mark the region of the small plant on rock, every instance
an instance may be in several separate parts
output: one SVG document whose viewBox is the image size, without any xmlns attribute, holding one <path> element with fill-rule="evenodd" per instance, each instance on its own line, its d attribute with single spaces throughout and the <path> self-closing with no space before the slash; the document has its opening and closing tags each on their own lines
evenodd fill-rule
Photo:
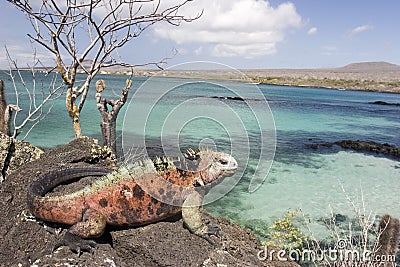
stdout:
<svg viewBox="0 0 400 267">
<path fill-rule="evenodd" d="M 269 241 L 264 241 L 263 245 L 278 247 L 278 248 L 290 250 L 299 250 L 307 240 L 307 239 L 303 233 L 298 227 L 293 224 L 293 221 L 298 217 L 298 211 L 287 211 L 283 216 L 283 218 L 276 220 L 272 226 L 269 227 L 271 231 L 269 235 Z"/>
</svg>

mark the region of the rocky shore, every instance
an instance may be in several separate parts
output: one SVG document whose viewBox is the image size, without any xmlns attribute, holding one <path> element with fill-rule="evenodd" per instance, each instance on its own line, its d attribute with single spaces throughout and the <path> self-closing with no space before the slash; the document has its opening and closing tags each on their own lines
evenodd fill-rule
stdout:
<svg viewBox="0 0 400 267">
<path fill-rule="evenodd" d="M 317 149 L 325 147 L 326 148 L 331 148 L 335 145 L 345 149 L 350 149 L 359 152 L 371 153 L 371 154 L 387 156 L 393 158 L 400 159 L 400 147 L 395 146 L 390 144 L 384 143 L 383 144 L 371 141 L 355 140 L 342 140 L 332 143 L 318 143 L 308 144 L 307 147 L 313 149 Z"/>
<path fill-rule="evenodd" d="M 216 245 L 212 245 L 202 238 L 192 234 L 186 229 L 180 216 L 142 227 L 130 228 L 107 228 L 106 234 L 96 240 L 98 244 L 93 254 L 85 253 L 79 256 L 70 251 L 68 247 L 62 247 L 52 252 L 55 245 L 60 241 L 68 226 L 38 221 L 29 214 L 26 205 L 26 186 L 41 173 L 63 166 L 85 166 L 93 164 L 110 167 L 116 164 L 115 158 L 109 150 L 99 146 L 94 139 L 86 138 L 81 138 L 72 141 L 68 144 L 41 153 L 39 159 L 28 162 L 12 171 L 0 185 L 0 208 L 2 212 L 0 219 L 0 266 L 279 266 L 300 266 L 296 263 L 280 261 L 276 258 L 271 261 L 260 261 L 257 256 L 262 247 L 253 233 L 222 217 L 215 217 L 203 211 L 203 216 L 206 221 L 221 228 L 221 239 L 216 239 Z M 310 148 L 317 149 L 323 147 L 331 148 L 335 146 L 358 151 L 400 158 L 400 148 L 392 145 L 365 141 L 342 140 L 338 142 L 330 143 L 310 144 Z M 83 186 L 90 181 L 84 179 L 79 186 Z M 35 148 L 25 143 L 30 149 Z"/>
<path fill-rule="evenodd" d="M 29 214 L 26 205 L 26 186 L 41 173 L 63 166 L 96 164 L 104 166 L 111 166 L 115 165 L 115 159 L 110 151 L 99 146 L 93 139 L 81 138 L 73 141 L 66 145 L 44 152 L 39 159 L 25 164 L 7 176 L 4 182 L 0 184 L 0 208 L 2 212 L 0 219 L 0 266 L 7 266 L 300 266 L 293 262 L 279 262 L 276 258 L 272 262 L 260 261 L 257 257 L 257 253 L 262 249 L 258 240 L 249 229 L 243 229 L 239 225 L 221 217 L 215 217 L 203 211 L 206 220 L 213 224 L 219 225 L 221 229 L 221 239 L 213 246 L 204 239 L 190 233 L 183 225 L 182 220 L 179 216 L 170 220 L 152 224 L 143 227 L 122 229 L 114 228 L 108 228 L 105 235 L 97 240 L 98 244 L 93 254 L 84 253 L 80 256 L 72 252 L 66 247 L 62 247 L 53 252 L 53 248 L 62 237 L 66 230 L 66 226 L 38 221 Z"/>
</svg>

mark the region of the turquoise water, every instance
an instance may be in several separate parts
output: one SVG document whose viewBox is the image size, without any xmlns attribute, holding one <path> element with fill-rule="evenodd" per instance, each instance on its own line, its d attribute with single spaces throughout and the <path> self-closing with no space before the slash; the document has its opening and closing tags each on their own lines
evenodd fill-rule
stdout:
<svg viewBox="0 0 400 267">
<path fill-rule="evenodd" d="M 367 140 L 400 145 L 400 107 L 372 105 L 368 102 L 379 101 L 400 103 L 400 95 L 379 93 L 263 85 L 258 85 L 259 91 L 254 90 L 255 85 L 235 82 L 208 81 L 200 82 L 182 79 L 156 78 L 146 90 L 129 106 L 124 107 L 118 121 L 118 132 L 125 134 L 118 140 L 120 149 L 122 142 L 138 146 L 143 142 L 148 146 L 173 152 L 180 148 L 204 144 L 232 153 L 239 163 L 238 174 L 213 192 L 218 199 L 204 207 L 215 214 L 223 215 L 251 227 L 262 225 L 266 227 L 288 210 L 300 209 L 316 223 L 322 218 L 330 217 L 332 212 L 351 217 L 355 215 L 348 198 L 360 207 L 364 201 L 367 210 L 380 215 L 387 213 L 400 217 L 398 206 L 400 199 L 400 162 L 387 158 L 335 148 L 314 150 L 308 149 L 307 144 L 339 141 L 344 139 Z M 26 140 L 38 146 L 47 148 L 66 143 L 73 138 L 72 126 L 66 112 L 64 98 L 52 102 L 52 112 L 33 129 Z M 81 115 L 83 134 L 100 139 L 100 116 L 97 110 L 92 92 Z M 100 76 L 107 81 L 107 86 L 117 91 L 125 85 L 125 76 Z M 130 99 L 147 79 L 142 77 L 135 77 Z M 261 181 L 268 175 L 256 192 L 249 193 L 250 180 Z M 234 96 L 244 97 L 248 102 L 214 97 Z M 13 102 L 11 86 L 7 86 L 7 95 L 9 102 Z M 8 77 L 0 72 L 0 77 L 9 85 Z M 158 89 L 163 93 L 161 98 L 157 95 Z M 267 106 L 263 100 L 264 96 L 269 101 Z M 262 145 L 268 153 L 264 157 Z M 128 107 L 128 111 L 124 123 L 124 114 Z M 271 108 L 273 118 L 268 116 Z M 148 112 L 149 105 L 155 106 Z M 223 194 L 234 185 L 233 189 Z M 276 135 L 276 152 L 274 149 Z"/>
</svg>

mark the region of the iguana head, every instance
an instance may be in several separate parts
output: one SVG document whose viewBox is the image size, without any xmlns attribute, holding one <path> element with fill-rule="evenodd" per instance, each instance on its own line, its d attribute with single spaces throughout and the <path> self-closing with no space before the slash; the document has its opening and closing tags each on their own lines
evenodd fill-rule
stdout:
<svg viewBox="0 0 400 267">
<path fill-rule="evenodd" d="M 197 150 L 190 149 L 186 152 L 185 157 L 191 160 L 195 160 L 199 162 L 197 166 L 197 171 L 200 175 L 198 181 L 197 179 L 198 186 L 204 186 L 209 184 L 213 184 L 221 182 L 224 177 L 230 176 L 234 174 L 238 166 L 237 161 L 230 155 L 226 153 L 222 152 L 217 152 L 207 149 L 202 148 Z"/>
</svg>

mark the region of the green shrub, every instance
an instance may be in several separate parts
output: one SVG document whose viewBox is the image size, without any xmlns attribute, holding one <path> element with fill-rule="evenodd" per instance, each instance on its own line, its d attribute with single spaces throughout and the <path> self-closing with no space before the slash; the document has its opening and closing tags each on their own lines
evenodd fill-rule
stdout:
<svg viewBox="0 0 400 267">
<path fill-rule="evenodd" d="M 283 218 L 276 220 L 272 226 L 270 226 L 270 232 L 268 236 L 268 241 L 261 242 L 263 245 L 272 246 L 282 249 L 286 249 L 290 250 L 295 249 L 299 250 L 302 247 L 303 243 L 307 242 L 307 239 L 303 233 L 298 227 L 293 224 L 293 220 L 297 219 L 298 213 L 297 211 L 287 211 L 283 216 Z"/>
</svg>

